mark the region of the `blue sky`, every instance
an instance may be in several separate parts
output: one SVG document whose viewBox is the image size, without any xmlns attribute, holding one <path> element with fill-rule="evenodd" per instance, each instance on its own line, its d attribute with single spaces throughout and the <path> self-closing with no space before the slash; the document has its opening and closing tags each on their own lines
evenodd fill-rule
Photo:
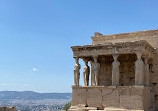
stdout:
<svg viewBox="0 0 158 111">
<path fill-rule="evenodd" d="M 75 63 L 72 55 L 71 46 L 80 45 L 91 44 L 91 39 L 90 37 L 94 35 L 94 32 L 99 32 L 103 34 L 111 34 L 144 30 L 158 29 L 158 1 L 156 0 L 88 0 L 0 0 L 0 91 L 6 90 L 23 91 L 28 90 L 40 92 L 71 92 L 71 85 L 73 85 L 73 68 Z M 82 71 L 81 68 L 81 84 L 83 84 Z M 82 69 L 84 67 L 82 60 L 80 60 L 81 65 Z"/>
</svg>

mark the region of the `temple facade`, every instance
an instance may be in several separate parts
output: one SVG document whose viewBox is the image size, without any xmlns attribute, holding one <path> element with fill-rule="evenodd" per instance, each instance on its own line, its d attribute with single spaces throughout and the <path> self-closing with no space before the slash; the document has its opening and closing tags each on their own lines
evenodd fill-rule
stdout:
<svg viewBox="0 0 158 111">
<path fill-rule="evenodd" d="M 158 45 L 158 30 L 149 30 L 147 31 L 143 31 L 127 33 L 108 35 L 103 35 L 100 33 L 96 32 L 94 36 L 92 36 L 92 45 L 74 46 L 71 47 L 73 51 L 73 56 L 75 60 L 74 73 L 74 84 L 72 87 L 72 105 L 69 111 L 91 111 L 98 110 L 113 111 L 120 110 L 129 111 L 133 110 L 150 111 L 158 111 L 158 49 L 157 51 Z M 80 78 L 80 70 L 82 66 L 83 68 L 83 78 Z M 83 60 L 85 64 L 84 66 L 79 65 L 79 59 Z M 80 86 L 80 79 L 84 79 L 84 86 Z M 89 62 L 91 65 L 87 66 Z"/>
</svg>

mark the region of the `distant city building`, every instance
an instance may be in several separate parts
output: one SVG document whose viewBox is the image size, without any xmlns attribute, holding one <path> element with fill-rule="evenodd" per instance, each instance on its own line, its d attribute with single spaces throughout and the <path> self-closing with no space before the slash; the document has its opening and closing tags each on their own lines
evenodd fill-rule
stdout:
<svg viewBox="0 0 158 111">
<path fill-rule="evenodd" d="M 91 111 L 97 110 L 114 111 L 118 110 L 123 111 L 132 111 L 136 110 L 147 111 L 158 111 L 158 48 L 158 30 L 149 30 L 147 31 L 143 31 L 127 33 L 118 34 L 110 35 L 103 35 L 97 32 L 92 38 L 92 45 L 76 46 L 71 47 L 73 51 L 73 56 L 76 62 L 74 69 L 74 86 L 72 86 L 72 103 L 71 107 L 68 111 Z M 81 67 L 79 63 L 79 59 L 81 59 L 85 62 L 85 66 L 83 68 L 83 74 L 84 86 L 80 86 L 79 82 L 80 78 L 80 71 Z M 88 66 L 88 62 L 92 63 Z M 89 86 L 89 78 L 91 83 Z"/>
</svg>

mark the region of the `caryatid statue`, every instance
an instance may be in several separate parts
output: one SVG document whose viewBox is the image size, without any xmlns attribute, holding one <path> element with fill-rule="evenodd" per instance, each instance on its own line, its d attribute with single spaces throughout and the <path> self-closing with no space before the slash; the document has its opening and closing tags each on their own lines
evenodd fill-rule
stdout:
<svg viewBox="0 0 158 111">
<path fill-rule="evenodd" d="M 144 65 L 143 61 L 141 57 L 142 57 L 142 53 L 140 52 L 136 52 L 137 58 L 137 59 L 135 63 L 135 85 L 144 85 Z"/>
<path fill-rule="evenodd" d="M 91 65 L 91 86 L 95 85 L 94 80 L 94 68 L 93 67 L 94 61 L 90 61 Z"/>
<path fill-rule="evenodd" d="M 79 86 L 80 73 L 80 69 L 81 67 L 78 61 L 80 59 L 77 57 L 75 57 L 76 65 L 75 63 L 74 70 L 74 84 L 75 86 Z"/>
<path fill-rule="evenodd" d="M 114 60 L 112 64 L 112 85 L 116 86 L 114 85 L 118 86 L 119 84 L 119 77 L 120 71 L 119 70 L 120 62 L 117 60 L 119 55 L 117 54 L 113 54 L 113 58 Z"/>
<path fill-rule="evenodd" d="M 148 62 L 149 58 L 150 57 L 146 56 L 144 58 L 144 78 L 145 80 L 144 81 L 146 86 L 150 86 L 150 75 L 149 66 Z"/>
<path fill-rule="evenodd" d="M 90 67 L 88 65 L 88 60 L 84 59 L 83 59 L 85 63 L 85 66 L 83 70 L 83 74 L 84 82 L 84 86 L 89 86 L 89 81 Z"/>
<path fill-rule="evenodd" d="M 93 73 L 92 78 L 92 85 L 95 86 L 93 85 L 98 85 L 98 77 L 100 66 L 100 65 L 97 61 L 98 57 L 96 56 L 97 57 L 92 57 L 94 58 L 94 62 L 92 64 L 92 75 Z"/>
</svg>

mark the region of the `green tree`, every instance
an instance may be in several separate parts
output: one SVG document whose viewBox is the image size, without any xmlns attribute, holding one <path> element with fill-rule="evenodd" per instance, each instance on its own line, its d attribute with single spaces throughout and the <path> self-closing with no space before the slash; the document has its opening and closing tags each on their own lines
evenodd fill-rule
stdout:
<svg viewBox="0 0 158 111">
<path fill-rule="evenodd" d="M 64 110 L 68 111 L 68 110 L 71 106 L 71 101 L 69 102 L 64 105 L 63 111 Z"/>
</svg>

